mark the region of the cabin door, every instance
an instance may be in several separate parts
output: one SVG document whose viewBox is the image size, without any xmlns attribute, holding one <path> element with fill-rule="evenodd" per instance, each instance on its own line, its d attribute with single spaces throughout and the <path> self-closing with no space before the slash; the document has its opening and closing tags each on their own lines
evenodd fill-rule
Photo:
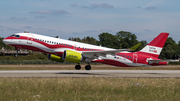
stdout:
<svg viewBox="0 0 180 101">
<path fill-rule="evenodd" d="M 76 50 L 77 49 L 77 45 L 75 43 L 74 45 L 74 49 Z"/>
<path fill-rule="evenodd" d="M 138 55 L 137 54 L 133 54 L 133 62 L 136 63 L 137 63 Z"/>
<path fill-rule="evenodd" d="M 33 39 L 33 35 L 32 34 L 28 34 L 27 43 L 28 44 L 32 44 Z"/>
</svg>

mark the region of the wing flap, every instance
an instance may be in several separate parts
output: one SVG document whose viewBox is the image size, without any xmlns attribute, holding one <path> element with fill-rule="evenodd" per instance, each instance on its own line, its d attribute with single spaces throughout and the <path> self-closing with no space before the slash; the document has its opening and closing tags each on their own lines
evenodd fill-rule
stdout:
<svg viewBox="0 0 180 101">
<path fill-rule="evenodd" d="M 98 58 L 100 56 L 106 56 L 108 54 L 115 55 L 117 53 L 124 51 L 130 51 L 130 49 L 116 49 L 112 50 L 100 51 L 88 51 L 82 52 L 82 54 L 85 58 L 94 59 Z"/>
</svg>

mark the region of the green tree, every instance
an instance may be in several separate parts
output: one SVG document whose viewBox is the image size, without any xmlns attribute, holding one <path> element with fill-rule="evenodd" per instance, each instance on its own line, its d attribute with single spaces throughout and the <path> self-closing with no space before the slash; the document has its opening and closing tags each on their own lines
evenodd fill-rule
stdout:
<svg viewBox="0 0 180 101">
<path fill-rule="evenodd" d="M 141 45 L 137 48 L 137 52 L 138 51 L 142 49 L 148 44 L 147 41 L 144 40 L 140 41 Z"/>
<path fill-rule="evenodd" d="M 82 41 L 78 36 L 77 38 L 75 37 L 76 38 L 70 37 L 68 40 L 80 42 L 82 42 Z"/>
<path fill-rule="evenodd" d="M 84 39 L 77 38 L 79 37 L 76 38 L 70 37 L 68 40 L 80 42 L 86 43 L 90 44 L 97 45 L 97 40 L 95 38 L 87 36 L 87 37 L 82 38 Z"/>
<path fill-rule="evenodd" d="M 180 48 L 180 42 L 179 40 L 178 45 Z"/>
<path fill-rule="evenodd" d="M 104 46 L 105 47 L 114 48 L 118 49 L 119 47 L 119 43 L 117 39 L 118 38 L 113 35 L 109 33 L 101 33 L 99 36 L 99 40 L 98 45 Z"/>
<path fill-rule="evenodd" d="M 173 59 L 177 57 L 174 57 L 178 55 L 178 44 L 176 44 L 176 42 L 170 37 L 166 39 L 168 40 L 166 41 L 161 53 L 159 57 L 159 58 L 164 59 Z"/>
<path fill-rule="evenodd" d="M 132 32 L 121 31 L 119 32 L 114 36 L 117 37 L 118 41 L 120 44 L 120 46 L 118 47 L 123 48 L 129 48 L 137 44 L 138 43 L 136 35 L 131 33 Z"/>
<path fill-rule="evenodd" d="M 82 40 L 82 42 L 90 44 L 97 45 L 97 40 L 95 38 L 87 36 L 88 37 L 84 37 Z"/>
</svg>

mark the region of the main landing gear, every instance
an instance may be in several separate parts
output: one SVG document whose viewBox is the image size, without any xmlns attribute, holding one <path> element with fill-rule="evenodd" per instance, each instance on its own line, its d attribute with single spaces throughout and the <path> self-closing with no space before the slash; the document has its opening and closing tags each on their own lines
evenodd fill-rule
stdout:
<svg viewBox="0 0 180 101">
<path fill-rule="evenodd" d="M 91 70 L 91 66 L 90 65 L 86 65 L 85 68 L 87 70 Z"/>
<path fill-rule="evenodd" d="M 16 54 L 15 52 L 14 57 L 16 57 L 17 59 L 18 55 L 18 50 L 16 50 Z"/>
<path fill-rule="evenodd" d="M 77 70 L 80 70 L 81 68 L 81 66 L 79 64 L 75 66 L 76 71 Z"/>
<path fill-rule="evenodd" d="M 91 66 L 89 64 L 85 66 L 86 71 L 87 70 L 91 70 Z M 76 65 L 75 68 L 76 70 L 80 70 L 81 68 L 80 64 Z"/>
</svg>

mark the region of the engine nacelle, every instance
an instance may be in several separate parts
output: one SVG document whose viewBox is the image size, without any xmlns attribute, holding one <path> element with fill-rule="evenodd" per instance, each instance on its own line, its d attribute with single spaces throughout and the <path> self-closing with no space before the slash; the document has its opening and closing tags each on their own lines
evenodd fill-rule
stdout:
<svg viewBox="0 0 180 101">
<path fill-rule="evenodd" d="M 72 62 L 77 63 L 78 63 L 82 60 L 82 56 L 81 53 L 79 53 L 75 51 L 69 50 L 65 50 L 63 54 L 63 60 Z"/>
<path fill-rule="evenodd" d="M 54 61 L 60 62 L 64 62 L 63 58 L 60 57 L 52 54 L 48 54 L 48 59 Z"/>
</svg>

